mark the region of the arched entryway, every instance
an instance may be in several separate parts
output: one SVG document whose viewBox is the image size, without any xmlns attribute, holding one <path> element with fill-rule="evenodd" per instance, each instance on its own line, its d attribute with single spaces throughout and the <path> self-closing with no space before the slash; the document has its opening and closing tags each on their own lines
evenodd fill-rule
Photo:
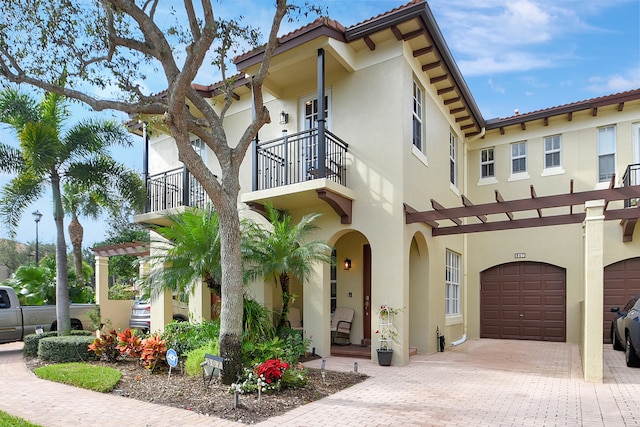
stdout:
<svg viewBox="0 0 640 427">
<path fill-rule="evenodd" d="M 496 266 L 481 272 L 480 309 L 480 338 L 515 339 L 566 342 L 566 272 L 564 268 L 540 262 L 514 262 Z"/>
<path fill-rule="evenodd" d="M 603 322 L 604 320 L 603 337 L 604 343 L 611 343 L 611 321 L 616 315 L 609 310 L 616 306 L 622 308 L 632 296 L 640 294 L 640 257 L 623 260 L 609 265 L 604 268 L 604 309 Z"/>
<path fill-rule="evenodd" d="M 425 354 L 435 351 L 435 333 L 429 326 L 429 256 L 426 241 L 423 235 L 419 233 L 412 238 L 409 254 L 409 344 L 410 348 L 415 348 L 418 353 Z"/>
</svg>

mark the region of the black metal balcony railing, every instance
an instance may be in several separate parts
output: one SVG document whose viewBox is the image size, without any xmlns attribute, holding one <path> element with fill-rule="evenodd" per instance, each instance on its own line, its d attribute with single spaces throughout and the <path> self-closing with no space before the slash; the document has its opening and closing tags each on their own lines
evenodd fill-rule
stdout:
<svg viewBox="0 0 640 427">
<path fill-rule="evenodd" d="M 187 206 L 204 208 L 209 201 L 209 199 L 201 185 L 188 171 L 185 166 L 149 176 L 147 183 L 147 207 L 146 212 L 154 212 L 178 207 L 179 206 Z"/>
<path fill-rule="evenodd" d="M 640 164 L 631 164 L 627 166 L 624 176 L 622 180 L 624 186 L 640 185 Z M 630 207 L 635 207 L 638 203 L 638 199 L 628 199 L 624 201 L 625 208 Z"/>
<path fill-rule="evenodd" d="M 256 149 L 256 165 L 254 173 L 254 191 L 279 187 L 285 185 L 297 183 L 314 179 L 325 178 L 340 184 L 346 186 L 346 153 L 349 145 L 330 132 L 325 130 L 324 147 L 318 147 L 318 129 L 312 129 L 257 144 Z M 324 159 L 320 159 L 324 153 Z"/>
</svg>

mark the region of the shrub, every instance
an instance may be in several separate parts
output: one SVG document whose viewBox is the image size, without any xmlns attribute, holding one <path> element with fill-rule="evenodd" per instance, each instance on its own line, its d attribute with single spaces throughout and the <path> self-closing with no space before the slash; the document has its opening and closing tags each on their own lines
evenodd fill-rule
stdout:
<svg viewBox="0 0 640 427">
<path fill-rule="evenodd" d="M 311 343 L 311 339 L 304 338 L 302 332 L 288 328 L 285 328 L 279 332 L 284 341 L 284 350 L 282 354 L 281 359 L 293 366 L 297 364 L 301 357 L 306 354 Z"/>
<path fill-rule="evenodd" d="M 244 338 L 242 347 L 243 353 L 243 366 L 254 366 L 267 360 L 280 358 L 284 353 L 284 343 L 282 339 L 278 337 L 275 337 L 269 340 L 265 340 L 254 342 Z"/>
<path fill-rule="evenodd" d="M 92 337 L 86 336 L 71 335 L 59 337 L 57 336 L 44 338 L 39 341 L 38 350 L 37 354 L 40 359 L 56 362 L 69 362 L 84 361 L 92 359 L 95 360 L 89 352 L 88 347 L 93 341 Z"/>
<path fill-rule="evenodd" d="M 132 331 L 129 327 L 124 331 L 117 334 L 118 342 L 117 348 L 122 355 L 125 355 L 133 358 L 140 359 L 142 354 L 142 340 L 140 336 L 140 332 L 138 330 Z"/>
<path fill-rule="evenodd" d="M 145 368 L 152 372 L 154 372 L 162 363 L 166 363 L 166 351 L 167 353 L 166 341 L 162 339 L 159 334 L 154 334 L 141 341 L 142 350 L 140 358 Z"/>
<path fill-rule="evenodd" d="M 281 388 L 299 388 L 303 387 L 307 384 L 308 380 L 308 371 L 301 365 L 297 365 L 299 366 L 293 367 L 293 366 L 283 372 L 281 383 Z"/>
<path fill-rule="evenodd" d="M 205 359 L 205 354 L 219 355 L 219 344 L 217 340 L 213 340 L 215 341 L 210 341 L 203 346 L 192 350 L 188 352 L 186 356 L 185 369 L 186 374 L 191 377 L 195 377 L 201 375 L 201 369 L 200 365 Z"/>
<path fill-rule="evenodd" d="M 109 333 L 105 334 L 100 333 L 100 337 L 95 338 L 92 343 L 88 347 L 88 351 L 93 352 L 97 358 L 100 358 L 110 363 L 115 363 L 121 355 L 121 353 L 118 347 L 118 335 L 116 331 L 112 329 Z"/>
<path fill-rule="evenodd" d="M 24 338 L 23 355 L 26 357 L 37 357 L 39 341 L 44 338 L 57 336 L 57 331 L 50 331 L 39 334 L 30 334 L 25 336 Z M 70 334 L 72 336 L 93 336 L 93 333 L 90 331 L 76 330 L 72 330 Z"/>
<path fill-rule="evenodd" d="M 270 359 L 261 364 L 256 367 L 256 372 L 259 378 L 260 378 L 269 384 L 273 384 L 281 379 L 284 371 L 289 368 L 288 364 L 277 359 Z"/>
<path fill-rule="evenodd" d="M 204 322 L 199 324 L 192 324 L 188 322 L 182 322 L 174 321 L 166 325 L 162 337 L 166 340 L 167 348 L 173 348 L 179 356 L 185 355 L 190 351 L 200 347 L 206 342 L 214 340 L 218 340 L 220 327 L 219 321 Z"/>
<path fill-rule="evenodd" d="M 243 302 L 243 327 L 245 336 L 251 341 L 256 341 L 273 338 L 274 330 L 271 319 L 272 316 L 271 311 L 262 304 L 255 300 L 244 297 Z"/>
<path fill-rule="evenodd" d="M 26 357 L 37 357 L 39 341 L 44 338 L 57 336 L 57 331 L 51 331 L 40 334 L 30 334 L 25 336 L 24 338 L 23 355 Z"/>
</svg>

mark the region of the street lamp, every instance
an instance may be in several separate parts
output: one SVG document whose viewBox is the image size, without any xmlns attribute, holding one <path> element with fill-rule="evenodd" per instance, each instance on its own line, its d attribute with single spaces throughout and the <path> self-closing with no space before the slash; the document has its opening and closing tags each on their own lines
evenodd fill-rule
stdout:
<svg viewBox="0 0 640 427">
<path fill-rule="evenodd" d="M 39 252 L 38 231 L 38 224 L 42 217 L 42 215 L 37 209 L 36 211 L 32 213 L 34 220 L 36 224 L 36 231 L 35 252 L 35 263 L 36 267 L 39 266 Z"/>
</svg>

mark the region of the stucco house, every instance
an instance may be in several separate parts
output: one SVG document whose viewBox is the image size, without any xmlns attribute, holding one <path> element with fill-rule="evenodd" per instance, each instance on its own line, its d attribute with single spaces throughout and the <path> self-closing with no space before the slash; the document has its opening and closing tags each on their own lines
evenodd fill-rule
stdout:
<svg viewBox="0 0 640 427">
<path fill-rule="evenodd" d="M 321 212 L 318 236 L 335 248 L 336 266 L 318 265 L 311 283 L 292 286 L 305 331 L 318 355 L 331 355 L 330 319 L 336 306 L 355 309 L 350 341 L 370 347 L 371 357 L 375 362 L 379 308 L 383 303 L 403 310 L 393 319 L 398 331 L 392 364 L 407 364 L 412 352 L 429 353 L 438 351 L 437 330 L 444 336 L 448 345 L 479 338 L 565 341 L 580 344 L 585 378 L 592 381 L 602 380 L 602 344 L 608 337 L 608 307 L 623 304 L 629 294 L 640 292 L 640 235 L 635 226 L 640 210 L 636 208 L 638 165 L 640 161 L 640 89 L 501 119 L 485 120 L 478 108 L 425 1 L 415 1 L 348 28 L 324 17 L 282 37 L 264 86 L 266 104 L 275 120 L 264 127 L 241 167 L 241 195 L 237 205 L 243 214 L 264 221 L 259 212 L 267 202 L 298 217 L 311 212 Z M 137 222 L 156 223 L 164 221 L 168 212 L 204 204 L 207 198 L 179 161 L 175 144 L 169 135 L 147 135 L 149 201 L 146 213 L 136 217 Z M 244 84 L 259 67 L 262 52 L 258 49 L 234 59 L 242 78 L 237 82 L 235 103 L 226 114 L 226 130 L 230 141 L 239 136 L 251 118 L 250 90 Z M 279 310 L 280 291 L 270 283 L 253 283 L 251 293 L 270 308 Z M 190 303 L 195 320 L 210 318 L 208 289 L 200 289 Z M 153 303 L 152 329 L 161 328 L 170 319 L 170 296 Z M 215 156 L 194 137 L 193 143 L 214 173 L 218 167 Z M 194 86 L 216 98 L 215 86 Z"/>
</svg>

